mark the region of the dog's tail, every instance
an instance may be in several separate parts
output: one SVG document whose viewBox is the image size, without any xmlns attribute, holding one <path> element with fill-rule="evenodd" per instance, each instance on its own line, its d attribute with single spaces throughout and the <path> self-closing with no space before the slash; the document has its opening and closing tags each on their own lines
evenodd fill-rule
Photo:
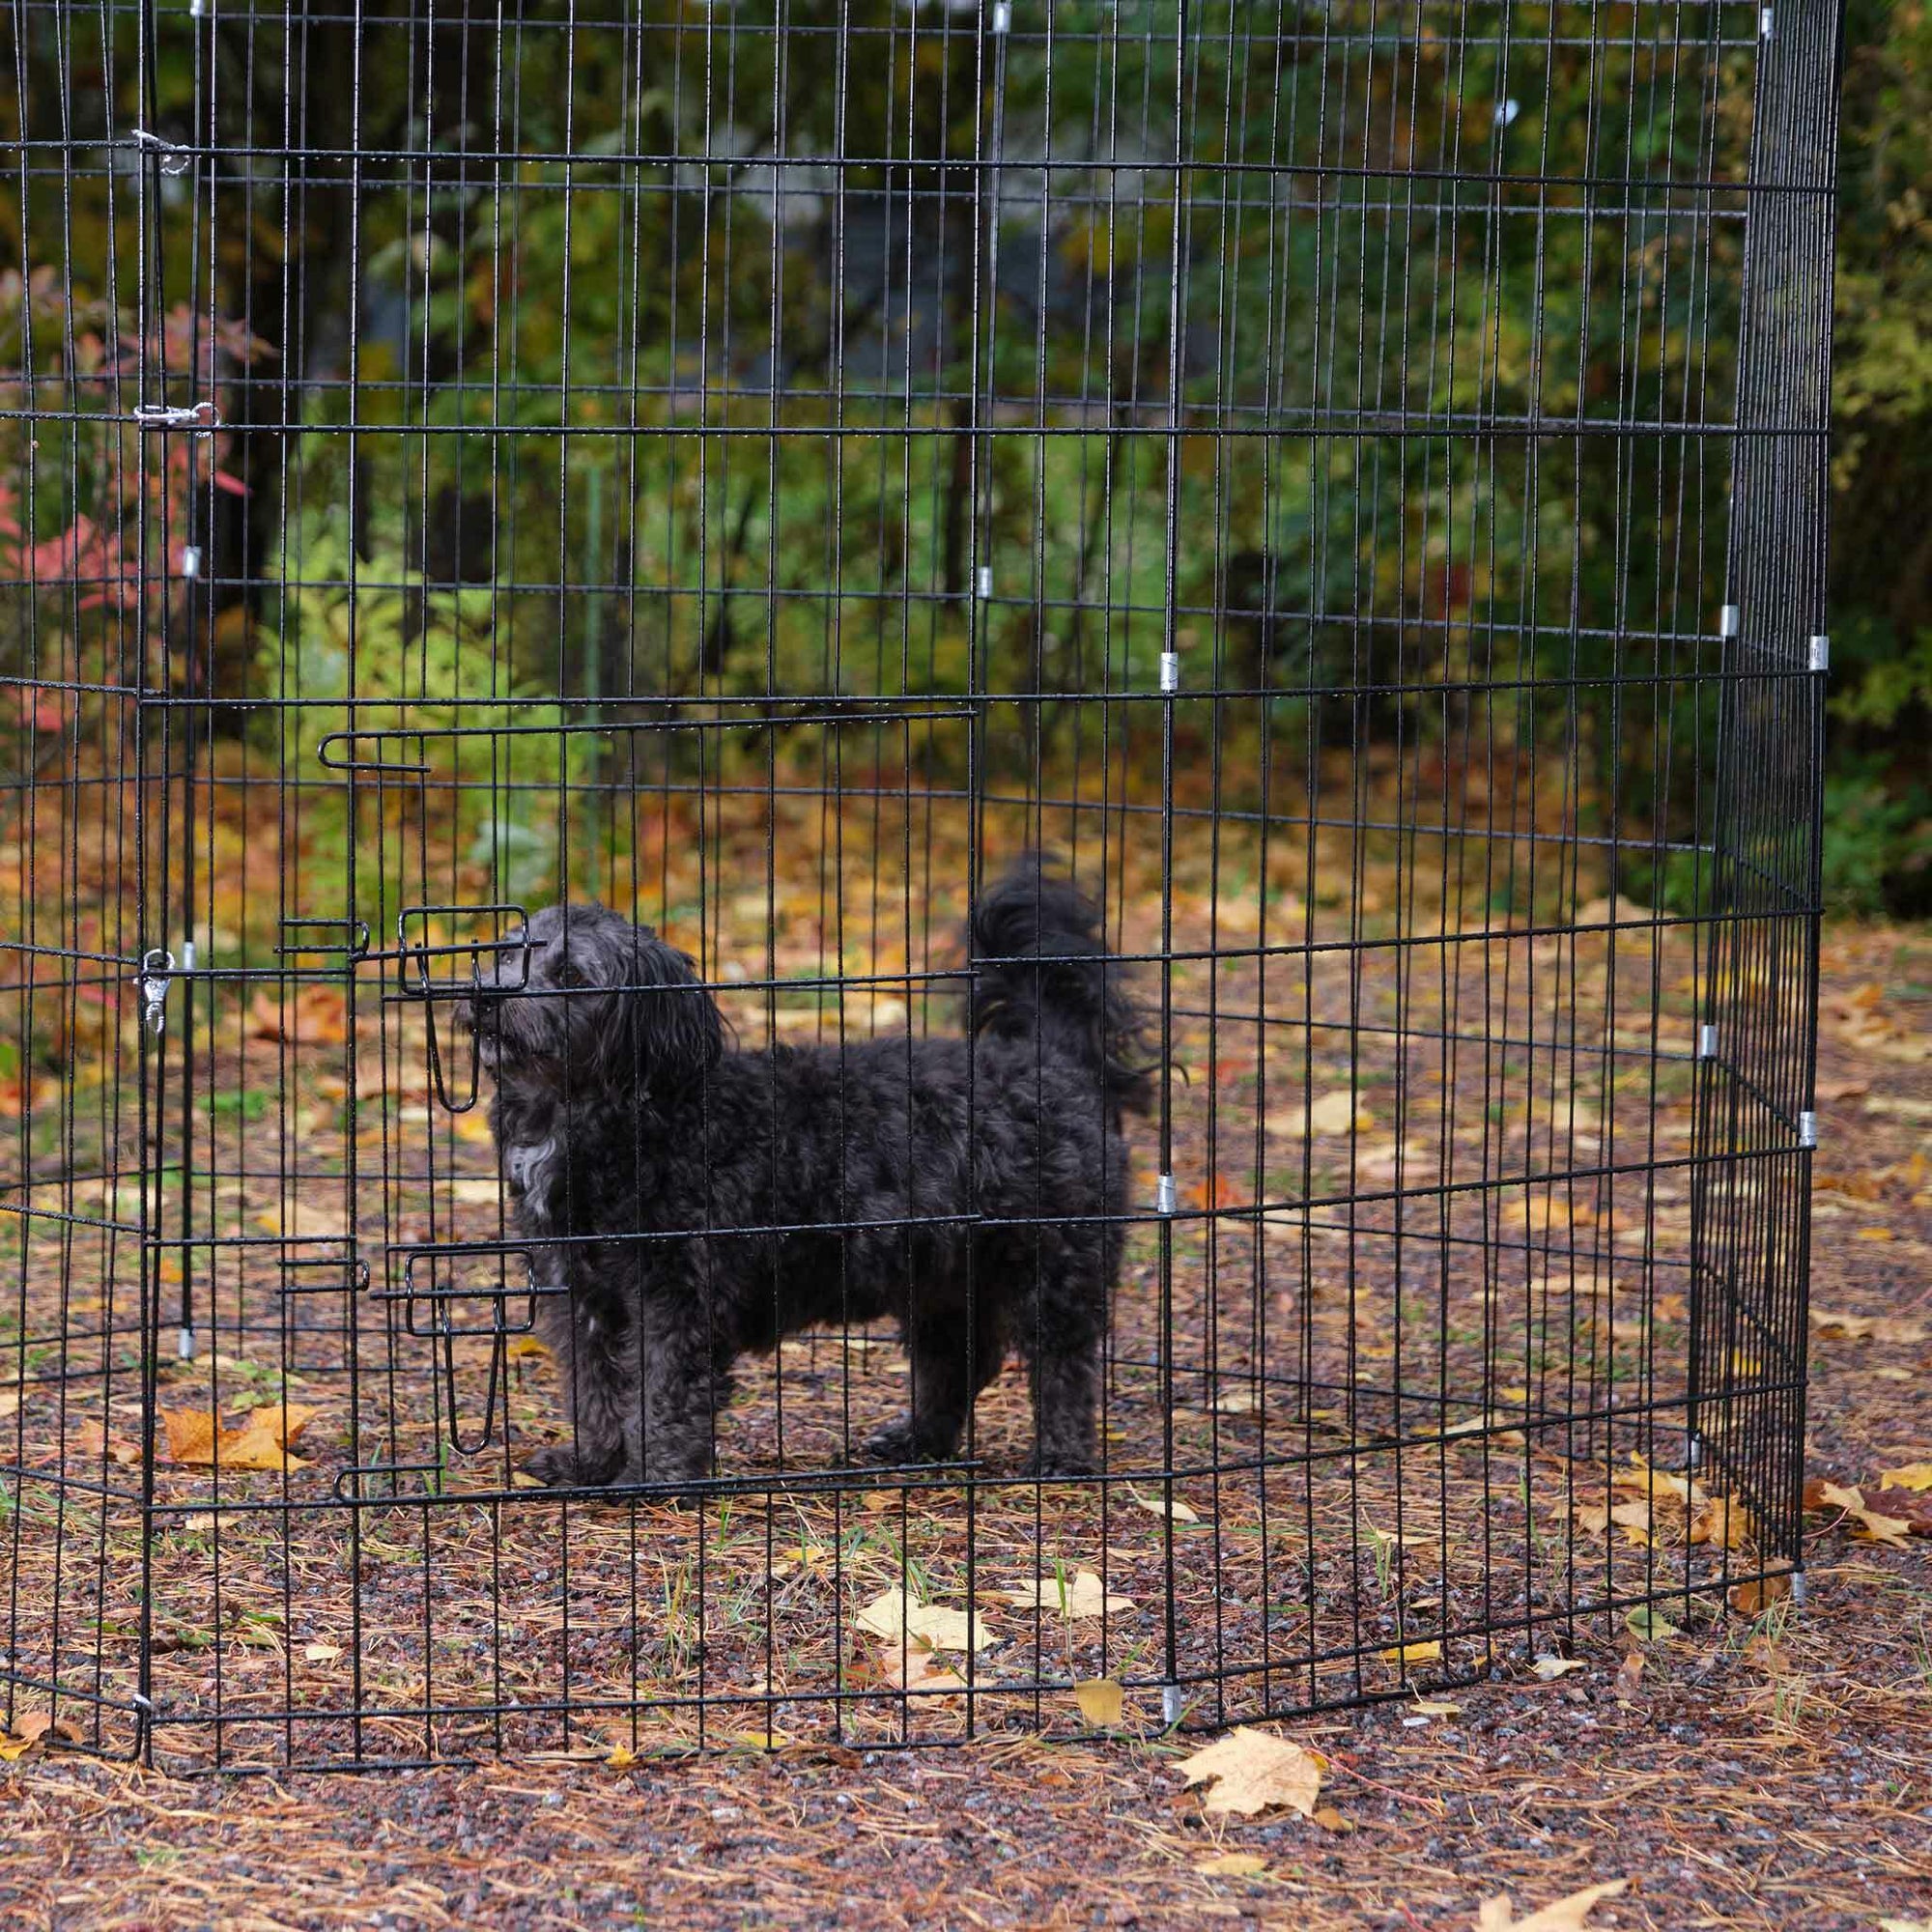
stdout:
<svg viewBox="0 0 1932 1932">
<path fill-rule="evenodd" d="M 1146 1113 L 1152 1102 L 1151 1069 L 1141 1041 L 1144 1014 L 1126 987 L 1127 968 L 1106 949 L 1100 908 L 1041 855 L 1028 854 L 980 898 L 967 935 L 973 970 L 972 1023 L 974 1033 L 1003 1038 L 1046 1040 L 1094 1067 L 1111 1099 L 1122 1108 Z"/>
</svg>

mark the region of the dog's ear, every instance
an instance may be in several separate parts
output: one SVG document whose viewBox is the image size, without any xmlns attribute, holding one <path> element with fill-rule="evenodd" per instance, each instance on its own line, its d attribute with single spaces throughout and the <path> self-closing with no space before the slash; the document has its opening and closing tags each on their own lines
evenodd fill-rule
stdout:
<svg viewBox="0 0 1932 1932">
<path fill-rule="evenodd" d="M 607 1065 L 601 1069 L 608 1082 L 642 1089 L 663 1099 L 696 1087 L 723 1054 L 723 1020 L 712 995 L 698 980 L 693 960 L 647 927 L 634 928 L 624 952 L 624 989 L 616 995 L 617 1018 L 599 1042 Z"/>
</svg>

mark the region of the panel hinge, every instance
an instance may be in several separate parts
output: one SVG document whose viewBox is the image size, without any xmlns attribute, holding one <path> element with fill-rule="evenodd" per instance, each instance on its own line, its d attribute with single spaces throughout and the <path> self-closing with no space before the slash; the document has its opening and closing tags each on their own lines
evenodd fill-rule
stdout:
<svg viewBox="0 0 1932 1932">
<path fill-rule="evenodd" d="M 1168 650 L 1161 652 L 1159 669 L 1159 690 L 1165 694 L 1171 694 L 1179 691 L 1180 683 L 1180 670 L 1179 656 L 1177 651 Z"/>
<path fill-rule="evenodd" d="M 1805 1110 L 1798 1115 L 1798 1140 L 1801 1149 L 1813 1150 L 1818 1146 L 1817 1113 Z"/>
<path fill-rule="evenodd" d="M 1176 1177 L 1171 1172 L 1157 1176 L 1155 1210 L 1162 1215 L 1171 1215 L 1177 1212 L 1178 1203 Z"/>
<path fill-rule="evenodd" d="M 1721 639 L 1734 639 L 1741 634 L 1741 607 L 1735 604 L 1726 604 L 1721 608 L 1719 631 Z"/>
<path fill-rule="evenodd" d="M 1814 672 L 1828 671 L 1830 665 L 1830 639 L 1828 634 L 1813 635 L 1808 640 L 1807 655 L 1807 668 Z"/>
</svg>

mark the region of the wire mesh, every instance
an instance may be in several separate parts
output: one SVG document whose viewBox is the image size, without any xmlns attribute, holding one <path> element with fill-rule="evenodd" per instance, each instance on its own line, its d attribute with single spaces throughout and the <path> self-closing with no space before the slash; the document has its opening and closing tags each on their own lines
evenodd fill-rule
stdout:
<svg viewBox="0 0 1932 1932">
<path fill-rule="evenodd" d="M 185 1771 L 1206 1725 L 1468 1682 L 1646 1609 L 1683 1622 L 1769 1604 L 1800 1570 L 1838 9 L 1825 0 L 851 0 L 620 6 L 19 4 L 7 12 L 0 378 L 0 1538 L 6 1556 L 0 1718 Z M 1045 850 L 1094 910 L 1054 924 L 1055 873 L 1008 868 Z"/>
</svg>

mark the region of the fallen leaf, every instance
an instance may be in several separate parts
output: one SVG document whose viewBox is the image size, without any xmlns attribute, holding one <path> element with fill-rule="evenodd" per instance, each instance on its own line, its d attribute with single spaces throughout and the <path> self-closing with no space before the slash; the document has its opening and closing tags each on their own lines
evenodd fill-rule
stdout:
<svg viewBox="0 0 1932 1932">
<path fill-rule="evenodd" d="M 1426 1640 L 1384 1648 L 1380 1654 L 1385 1661 L 1406 1665 L 1439 1661 L 1442 1655 L 1442 1643 L 1436 1640 Z"/>
<path fill-rule="evenodd" d="M 1017 1581 L 1003 1585 L 1000 1592 L 1014 1607 L 1042 1609 L 1059 1613 L 1068 1620 L 1091 1618 L 1133 1608 L 1132 1599 L 1108 1593 L 1097 1574 L 1085 1569 L 1076 1571 L 1070 1579 L 1045 1575 L 1031 1582 Z"/>
<path fill-rule="evenodd" d="M 1254 1854 L 1230 1853 L 1196 1864 L 1192 1869 L 1200 1875 L 1233 1878 L 1257 1876 L 1268 1868 L 1266 1859 Z"/>
<path fill-rule="evenodd" d="M 345 1239 L 345 1213 L 339 1206 L 334 1210 L 311 1201 L 291 1198 L 256 1215 L 256 1225 L 269 1234 L 288 1239 Z"/>
<path fill-rule="evenodd" d="M 903 1589 L 893 1585 L 858 1612 L 854 1621 L 861 1627 L 896 1643 L 908 1642 L 938 1650 L 982 1649 L 994 1640 L 978 1613 L 912 1601 Z"/>
<path fill-rule="evenodd" d="M 1619 923 L 1652 923 L 1658 918 L 1654 911 L 1622 895 L 1594 898 L 1579 905 L 1575 916 L 1575 924 L 1583 927 Z"/>
<path fill-rule="evenodd" d="M 1148 1513 L 1184 1523 L 1197 1523 L 1200 1520 L 1199 1515 L 1190 1505 L 1177 1497 L 1171 1505 L 1159 1496 L 1148 1496 L 1129 1485 L 1128 1493 L 1133 1502 Z"/>
<path fill-rule="evenodd" d="M 1627 1701 L 1634 1697 L 1638 1690 L 1645 1663 L 1645 1653 L 1634 1650 L 1625 1656 L 1616 1677 L 1614 1690 L 1619 1699 Z"/>
<path fill-rule="evenodd" d="M 639 1762 L 639 1755 L 626 1744 L 620 1743 L 615 1745 L 604 1760 L 606 1766 L 616 1771 L 630 1769 Z"/>
<path fill-rule="evenodd" d="M 1076 1703 L 1088 1723 L 1097 1728 L 1110 1728 L 1121 1723 L 1123 1706 L 1123 1691 L 1120 1682 L 1110 1679 L 1094 1679 L 1077 1683 L 1074 1688 Z"/>
<path fill-rule="evenodd" d="M 1681 1634 L 1680 1627 L 1673 1624 L 1653 1606 L 1639 1605 L 1629 1612 L 1625 1618 L 1626 1628 L 1642 1642 L 1662 1641 Z"/>
<path fill-rule="evenodd" d="M 1447 1718 L 1461 1715 L 1463 1707 L 1452 1702 L 1418 1697 L 1413 1702 L 1411 1708 L 1415 1714 L 1428 1718 Z"/>
<path fill-rule="evenodd" d="M 1244 1383 L 1220 1391 L 1212 1406 L 1217 1412 L 1232 1414 L 1248 1414 L 1260 1412 L 1263 1405 L 1253 1384 Z"/>
<path fill-rule="evenodd" d="M 1476 1932 L 1585 1932 L 1587 1916 L 1600 1901 L 1617 1896 L 1627 1889 L 1628 1882 L 1622 1879 L 1587 1888 L 1530 1914 L 1528 1918 L 1517 1918 L 1507 1894 L 1485 1900 L 1476 1922 Z"/>
<path fill-rule="evenodd" d="M 318 1044 L 340 1044 L 348 1038 L 345 1001 L 341 992 L 330 986 L 309 984 L 284 1000 L 277 988 L 264 988 L 252 1001 L 246 1013 L 249 1038 Z"/>
<path fill-rule="evenodd" d="M 1775 1604 L 1791 1596 L 1791 1580 L 1789 1575 L 1778 1575 L 1737 1584 L 1728 1592 L 1728 1602 L 1733 1609 L 1743 1615 L 1756 1616 Z"/>
<path fill-rule="evenodd" d="M 1177 1768 L 1183 1773 L 1187 1786 L 1212 1781 L 1203 1806 L 1208 1813 L 1231 1812 L 1250 1817 L 1271 1808 L 1286 1806 L 1312 1817 L 1316 1809 L 1324 1761 L 1293 1741 L 1244 1726 L 1183 1759 Z"/>
<path fill-rule="evenodd" d="M 217 1415 L 207 1410 L 164 1409 L 161 1414 L 168 1437 L 170 1462 L 180 1465 L 271 1471 L 294 1470 L 308 1466 L 306 1462 L 288 1453 L 288 1448 L 320 1411 L 306 1404 L 268 1405 L 250 1411 L 238 1429 L 224 1429 Z"/>
<path fill-rule="evenodd" d="M 1550 1654 L 1535 1658 L 1531 1667 L 1536 1677 L 1546 1682 L 1554 1681 L 1572 1672 L 1589 1668 L 1587 1661 L 1577 1659 L 1564 1659 Z"/>
<path fill-rule="evenodd" d="M 1866 1504 L 1860 1489 L 1843 1487 L 1828 1481 L 1815 1480 L 1805 1485 L 1803 1501 L 1805 1507 L 1811 1509 L 1831 1508 L 1839 1510 L 1858 1525 L 1859 1534 L 1893 1548 L 1908 1548 L 1912 1524 L 1908 1519 L 1875 1511 Z"/>
<path fill-rule="evenodd" d="M 1921 1462 L 1884 1471 L 1880 1475 L 1880 1490 L 1899 1489 L 1914 1492 L 1932 1491 L 1932 1463 Z"/>
<path fill-rule="evenodd" d="M 1285 1137 L 1297 1140 L 1318 1136 L 1331 1136 L 1369 1130 L 1375 1125 L 1375 1117 L 1354 1093 L 1343 1088 L 1322 1094 L 1304 1108 L 1298 1104 L 1284 1104 L 1278 1112 L 1271 1114 L 1266 1123 L 1269 1130 Z"/>
<path fill-rule="evenodd" d="M 307 1645 L 303 1654 L 308 1662 L 325 1664 L 333 1663 L 343 1656 L 343 1646 L 334 1643 L 319 1641 Z"/>
<path fill-rule="evenodd" d="M 1890 1316 L 1866 1316 L 1813 1307 L 1809 1312 L 1810 1322 L 1822 1335 L 1861 1340 L 1871 1340 L 1910 1345 L 1924 1341 L 1929 1333 L 1924 1324 Z"/>
<path fill-rule="evenodd" d="M 940 1662 L 932 1649 L 916 1640 L 893 1649 L 878 1660 L 874 1673 L 877 1684 L 913 1694 L 953 1694 L 970 1689 L 967 1679 L 949 1665 Z"/>
</svg>

